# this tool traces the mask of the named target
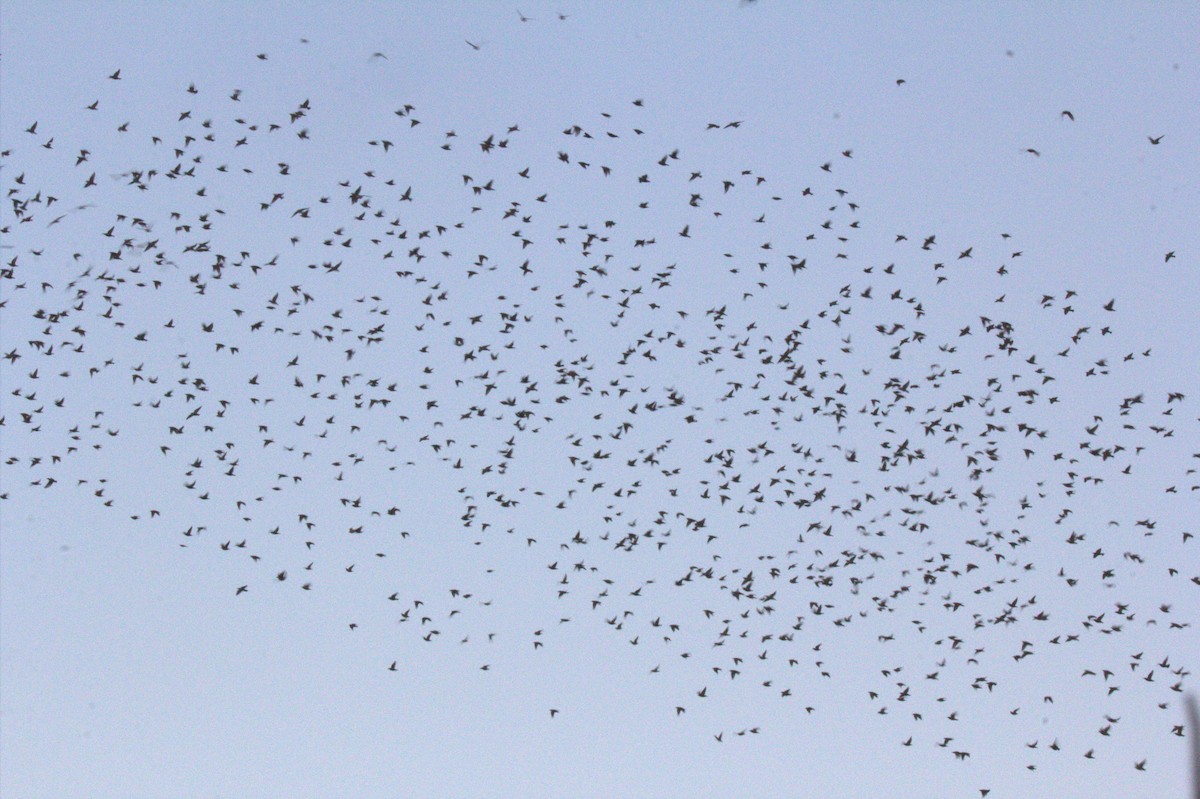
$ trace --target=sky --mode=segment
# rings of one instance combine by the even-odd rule
[[[7,797],[463,796],[1186,796],[1190,737],[1182,709],[1200,649],[1198,530],[1200,219],[1200,13],[1193,4],[585,3],[8,3],[0,7],[0,385],[0,793]]]

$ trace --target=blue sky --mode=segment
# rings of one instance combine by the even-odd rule
[[[1184,795],[1187,775],[1182,703],[1198,647],[1196,529],[1199,195],[1197,12],[1190,4],[795,4],[759,3],[5,4],[0,14],[4,368],[0,561],[0,792],[9,797],[468,796],[977,796]]]

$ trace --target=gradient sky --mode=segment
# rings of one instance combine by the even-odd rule
[[[1200,647],[1196,521],[1200,339],[1200,13],[1194,4],[539,3],[8,3],[0,7],[0,219],[3,365],[0,579],[0,791],[5,797],[812,796],[1184,796],[1187,775],[1182,703]],[[816,399],[791,399],[776,356],[807,319],[797,352]],[[887,417],[869,415],[888,374],[917,385]],[[927,457],[878,470],[904,439]],[[811,408],[827,395],[849,407],[844,424]],[[999,320],[1012,324],[1015,355],[997,349]],[[733,595],[750,569],[755,597]],[[571,368],[592,386],[555,380]],[[737,452],[724,475],[715,451]]]

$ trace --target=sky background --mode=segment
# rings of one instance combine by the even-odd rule
[[[9,3],[0,6],[0,209],[3,374],[0,569],[0,793],[7,797],[474,796],[981,796],[1185,796],[1187,738],[1174,733],[1200,648],[1196,544],[1200,266],[1200,13],[1193,4],[432,3]],[[777,357],[801,328],[796,354],[816,398],[796,398]],[[1004,354],[983,318],[1011,323],[1016,354]],[[878,470],[905,439],[926,457]],[[903,400],[881,387],[890,375],[914,386]],[[841,401],[849,411],[841,422],[813,408]]]

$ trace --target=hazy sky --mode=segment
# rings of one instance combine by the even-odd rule
[[[1193,4],[493,3],[8,3],[0,7],[1,295],[0,791],[5,797],[812,796],[1184,796],[1188,736],[1181,703],[1197,668],[1200,302],[1200,13]]]

